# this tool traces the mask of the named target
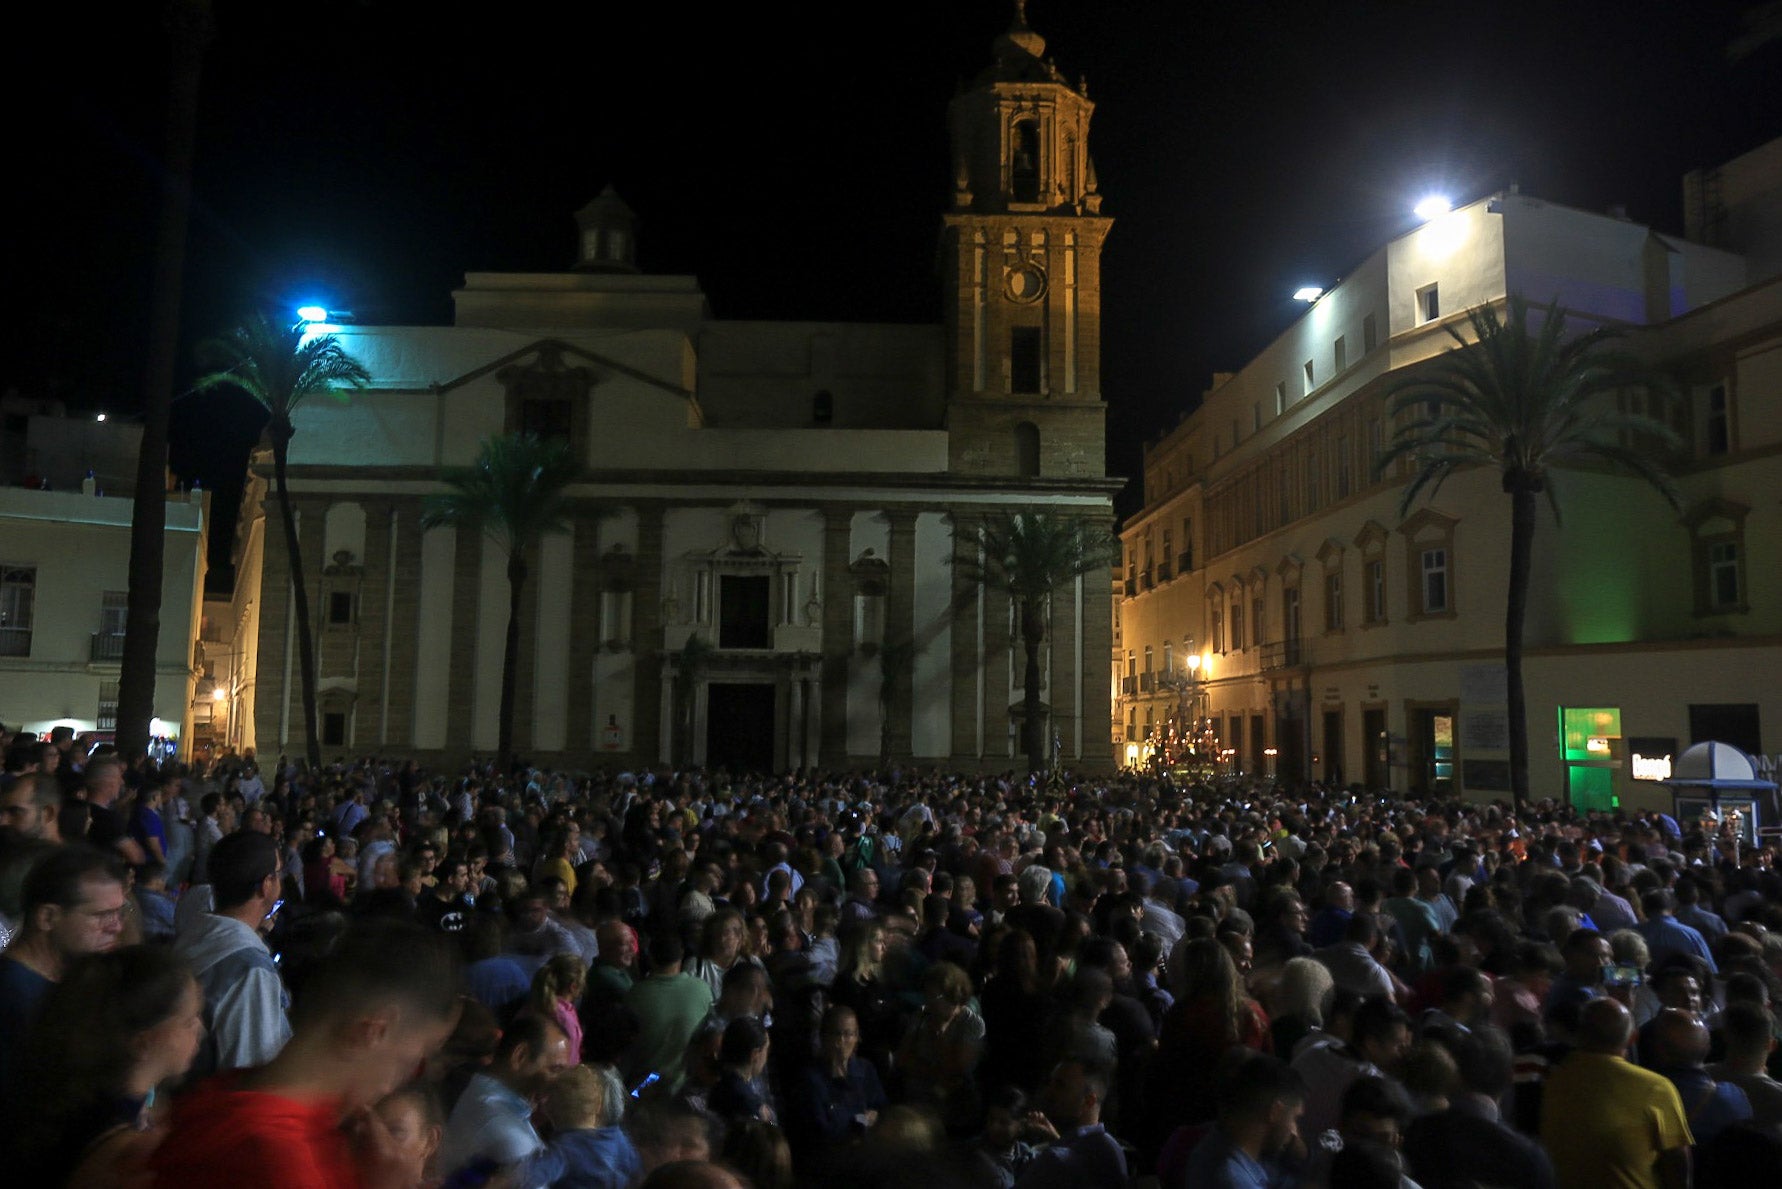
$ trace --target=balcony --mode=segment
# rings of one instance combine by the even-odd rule
[[[1153,572],[1149,567],[1140,572],[1140,583],[1143,589],[1148,591],[1153,588]]]
[[[1154,672],[1145,672],[1139,676],[1139,690],[1143,693],[1150,693],[1155,692],[1156,686]]]
[[[1136,579],[1132,578],[1125,579],[1124,588],[1125,596],[1129,598],[1135,597],[1138,592],[1138,585]]]
[[[26,657],[30,656],[32,631],[30,628],[0,628],[0,657]]]
[[[1138,692],[1138,678],[1135,676],[1127,676],[1121,679],[1121,691],[1123,695],[1129,696]]]
[[[1157,569],[1157,579],[1159,583],[1164,583],[1169,581],[1173,575],[1172,569],[1170,563],[1166,562],[1160,563]]]
[[[1178,555],[1176,566],[1178,572],[1185,574],[1192,570],[1192,553],[1188,551],[1184,551]]]
[[[1263,671],[1297,668],[1309,664],[1311,659],[1299,638],[1260,645],[1261,653],[1260,664]]]
[[[123,656],[125,635],[121,632],[96,632],[91,635],[90,661],[94,663],[119,662]]]

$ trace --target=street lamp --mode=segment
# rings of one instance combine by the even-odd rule
[[[314,323],[327,322],[329,318],[329,312],[327,308],[319,305],[306,305],[296,308],[296,316],[299,321],[305,323]]]
[[[1452,202],[1448,197],[1438,194],[1431,194],[1418,201],[1414,207],[1414,214],[1421,220],[1430,221],[1446,213],[1452,209]]]
[[[1309,304],[1316,301],[1322,296],[1324,291],[1321,287],[1313,286],[1302,286],[1294,292],[1292,299]]]

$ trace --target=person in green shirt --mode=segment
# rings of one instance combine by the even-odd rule
[[[662,930],[652,937],[649,948],[651,974],[631,987],[622,1001],[636,1019],[638,1031],[626,1063],[627,1080],[633,1087],[653,1072],[672,1091],[683,1078],[683,1063],[688,1043],[715,1005],[709,984],[682,971],[684,951],[680,937],[672,930]]]

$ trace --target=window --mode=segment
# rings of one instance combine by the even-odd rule
[[[1182,546],[1178,561],[1178,570],[1185,573],[1193,569],[1193,554],[1192,519],[1185,517],[1182,522]]]
[[[1016,425],[1014,431],[1017,475],[1022,478],[1035,478],[1040,474],[1041,437],[1039,428],[1031,422],[1021,422]]]
[[[1275,385],[1274,406],[1274,411],[1277,416],[1283,413],[1287,405],[1286,384],[1283,380]]]
[[[1240,425],[1238,418],[1233,418],[1231,425],[1231,439],[1234,450],[1241,440]]]
[[[1253,643],[1257,646],[1263,645],[1266,641],[1266,634],[1264,628],[1264,599],[1259,595],[1252,600],[1252,613],[1250,629]]]
[[[1013,327],[1011,331],[1011,360],[1010,369],[1011,391],[1018,393],[1038,393],[1043,391],[1042,346],[1042,333],[1039,327]]]
[[[353,609],[353,594],[348,591],[334,591],[329,593],[328,610],[328,623],[332,625],[349,625],[354,622]]]
[[[1363,354],[1371,354],[1378,345],[1376,316],[1372,313],[1368,313],[1363,320]]]
[[[1308,359],[1303,365],[1303,371],[1306,391],[1308,394],[1316,387],[1315,378],[1315,374],[1314,361]]]
[[[348,741],[346,727],[347,717],[344,712],[331,711],[322,714],[321,744],[329,746],[342,746]]]
[[[1161,561],[1159,565],[1159,581],[1168,580],[1173,574],[1172,566],[1175,560],[1172,551],[1172,534],[1170,529],[1163,529],[1161,535]]]
[[[1346,367],[1346,336],[1339,336],[1334,340],[1333,357],[1334,374],[1340,374]]]
[[[1385,566],[1384,559],[1376,559],[1366,562],[1367,588],[1367,611],[1365,622],[1372,624],[1384,624],[1387,620],[1387,612]]]
[[[125,633],[128,613],[128,591],[105,591],[102,596],[100,631],[103,635],[114,636],[121,636]]]
[[[1173,644],[1167,640],[1163,645],[1162,664],[1162,672],[1166,675],[1170,674],[1173,670]]]
[[[1421,609],[1423,615],[1435,615],[1447,612],[1449,608],[1448,565],[1448,555],[1446,549],[1432,548],[1421,550]]]
[[[1223,654],[1227,651],[1225,644],[1223,609],[1219,604],[1214,604],[1210,613],[1210,638],[1212,651],[1217,654]]]
[[[96,714],[96,729],[103,731],[116,731],[116,725],[120,682],[116,681],[102,681],[99,686]]]
[[[1343,607],[1342,574],[1340,569],[1328,572],[1325,576],[1325,626],[1327,632],[1335,633],[1343,630]]]
[[[1252,406],[1252,428],[1253,432],[1259,431],[1262,424],[1261,404],[1256,404]]]
[[[1231,610],[1231,651],[1243,651],[1246,646],[1245,627],[1245,610],[1241,598],[1234,601]]]
[[[1009,164],[1010,195],[1014,202],[1035,203],[1039,201],[1041,185],[1040,173],[1039,130],[1034,120],[1023,120],[1014,124],[1012,129]]]
[[[763,649],[771,647],[770,608],[770,578],[765,575],[723,575],[720,579],[719,622],[719,647],[725,649]]]
[[[1743,529],[1749,507],[1714,497],[1697,504],[1683,518],[1691,534],[1692,544],[1696,615],[1740,614],[1748,611],[1745,571],[1746,550]]]
[[[533,435],[544,441],[555,439],[568,439],[572,436],[573,418],[573,402],[563,399],[544,399],[526,398],[519,403],[519,431]]]
[[[1704,440],[1705,452],[1710,455],[1722,455],[1728,453],[1730,446],[1730,436],[1727,394],[1725,385],[1715,385],[1707,393],[1705,435]]]
[[[1336,485],[1336,498],[1340,500],[1349,496],[1351,488],[1351,463],[1347,435],[1338,434],[1335,439]]]
[[[829,425],[833,422],[834,410],[834,399],[832,393],[827,390],[820,390],[813,397],[812,419],[816,425]]]
[[[1440,316],[1439,288],[1437,284],[1431,284],[1416,291],[1417,322],[1421,324],[1437,320]]]
[[[1742,570],[1738,543],[1731,541],[1722,541],[1711,544],[1708,548],[1708,592],[1710,605],[1716,610],[1734,609],[1741,604]]]
[[[30,656],[34,614],[35,567],[0,565],[0,656]]]

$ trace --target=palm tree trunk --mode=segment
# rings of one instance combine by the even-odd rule
[[[276,484],[285,538],[297,631],[306,756],[312,771],[321,767],[321,751],[317,728],[316,658],[307,591],[300,550],[295,513],[291,503],[287,483],[288,444],[291,434],[288,426],[282,426],[275,422],[268,430],[272,445]]]
[[[133,499],[124,649],[120,665],[116,741],[122,755],[130,758],[146,752],[153,717],[164,564],[168,438],[196,137],[197,101],[203,54],[212,29],[209,0],[174,0],[168,6],[171,60],[162,199],[157,227],[149,309],[150,327],[144,379],[143,427]]]
[[[1530,793],[1529,750],[1526,702],[1522,669],[1524,631],[1531,571],[1532,547],[1537,515],[1537,494],[1524,482],[1514,482],[1511,487],[1512,507],[1512,530],[1505,635],[1506,692],[1512,793],[1514,803],[1519,811],[1528,804]]]
[[[508,772],[515,756],[513,744],[517,675],[520,644],[520,623],[522,594],[528,574],[524,544],[516,543],[510,547],[507,570],[510,587],[510,602],[505,644],[498,732],[498,762],[501,772]]]
[[[1040,648],[1044,634],[1043,602],[1034,598],[1024,598],[1021,603],[1021,629],[1025,659],[1024,680],[1023,747],[1026,752],[1030,773],[1043,771],[1047,768],[1044,725],[1042,719]]]

